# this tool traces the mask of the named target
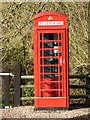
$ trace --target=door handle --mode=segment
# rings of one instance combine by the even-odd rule
[[[62,62],[65,63],[65,59],[64,58]]]

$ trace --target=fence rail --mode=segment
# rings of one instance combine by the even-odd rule
[[[21,85],[20,88],[33,88],[35,86],[33,85]]]
[[[69,78],[71,79],[80,78],[78,79],[85,78],[90,78],[90,75],[69,75]]]
[[[24,88],[32,88],[35,86],[33,85],[22,85],[22,80],[30,80],[34,79],[34,76],[32,75],[22,75],[22,70],[20,65],[18,64],[17,64],[14,69],[14,74],[12,74],[9,70],[8,68],[4,73],[0,73],[1,76],[4,76],[4,104],[5,106],[10,105],[9,101],[10,93],[10,85],[9,87],[10,83],[10,78],[13,77],[14,79],[13,83],[14,81],[14,106],[18,106],[21,105],[21,102],[24,101],[34,100],[34,97],[22,97],[21,89]],[[74,79],[79,79],[83,80],[81,79],[86,79],[86,85],[72,85],[68,86],[71,88],[69,89],[74,89],[78,88],[79,89],[86,89],[86,95],[70,95],[70,98],[74,99],[77,98],[83,98],[87,100],[86,104],[87,103],[86,107],[87,106],[90,106],[90,75],[69,75],[69,79],[73,80]]]
[[[78,79],[85,78],[90,78],[90,75],[69,75],[69,79],[73,79],[78,78]],[[21,79],[25,79],[23,80],[28,79],[34,79],[34,75],[21,75]],[[11,73],[0,73],[0,76],[9,76],[14,77],[15,75]]]
[[[68,87],[73,88],[81,88],[79,89],[83,88],[81,89],[88,88],[86,85],[71,85]]]
[[[22,98],[19,100],[24,101],[34,100],[34,97],[20,97]]]

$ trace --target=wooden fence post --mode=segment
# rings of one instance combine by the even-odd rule
[[[86,105],[88,107],[90,107],[90,78],[86,78],[86,95],[87,93]]]
[[[10,77],[11,76],[7,75],[5,76],[4,77],[4,104],[5,106],[9,106],[9,99],[10,95],[9,97],[10,87]],[[6,68],[6,69],[5,73],[9,73],[10,72],[9,69],[10,68]]]
[[[17,64],[14,69],[14,76],[15,74],[14,79],[14,106],[20,106],[21,104],[20,99],[21,95],[21,91],[20,87],[21,83],[21,66],[18,64]]]

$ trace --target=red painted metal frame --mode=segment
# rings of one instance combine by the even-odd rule
[[[34,102],[35,108],[47,108],[54,107],[58,108],[62,107],[67,108],[69,107],[69,88],[68,71],[68,34],[67,19],[67,15],[57,12],[47,11],[49,12],[43,12],[35,15],[34,18],[34,36],[33,34],[34,40],[34,98],[35,96]],[[40,37],[40,33],[45,34],[43,33],[48,33],[46,32],[51,33],[61,33],[62,35],[63,40],[62,41],[62,60],[66,63],[62,63],[63,68],[62,75],[63,79],[62,77],[62,97],[60,97],[60,77],[58,77],[58,81],[51,81],[48,79],[46,80],[48,83],[58,84],[58,93],[59,93],[57,97],[49,96],[45,92],[45,81],[42,81],[41,82],[40,75],[42,74],[43,78],[41,79],[44,80],[46,79],[44,77],[44,66],[50,66],[48,65],[44,65],[44,57],[45,58],[51,58],[55,56],[47,56],[49,57],[44,56],[44,52],[43,51],[41,59],[42,57],[43,61],[42,59],[42,65],[40,63]],[[64,21],[64,25],[60,26],[38,26],[38,22],[41,21],[48,21],[48,17],[50,17],[50,16],[54,19],[50,21]],[[42,51],[47,50],[53,50],[53,48],[44,48],[43,41],[44,43],[44,38],[42,38]],[[56,65],[54,64],[50,64],[51,67],[52,66],[58,66],[58,73],[55,74],[61,75],[60,74],[60,64]],[[41,65],[43,69],[42,73],[41,74],[40,71],[40,67]],[[46,97],[42,97],[42,93],[45,93],[43,94],[47,96]],[[58,58],[59,61],[60,57],[59,55],[54,58]],[[58,44],[60,43],[60,40],[57,40]],[[50,42],[52,40],[47,40],[47,42]],[[56,48],[56,50],[60,50],[60,48]],[[56,89],[51,90],[54,91],[56,91]],[[40,88],[43,86],[43,89]],[[50,90],[50,87],[49,89],[46,90]],[[49,74],[47,73],[45,73],[45,74]],[[54,74],[56,73],[51,73]]]

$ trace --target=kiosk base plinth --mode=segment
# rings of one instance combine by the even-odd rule
[[[59,97],[61,98],[55,97],[47,97],[43,98],[35,98],[34,103],[36,109],[39,108],[69,108],[69,103],[67,98],[65,97]]]

